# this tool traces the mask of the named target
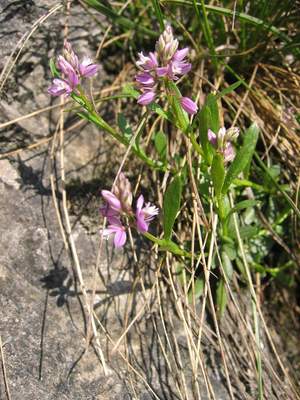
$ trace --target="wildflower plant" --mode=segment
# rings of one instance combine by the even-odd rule
[[[115,248],[120,248],[126,244],[129,228],[143,235],[155,244],[160,251],[167,252],[184,259],[201,256],[193,253],[190,240],[180,243],[174,234],[183,199],[188,202],[189,184],[183,157],[171,157],[168,152],[168,136],[161,130],[153,136],[154,152],[145,146],[143,138],[148,122],[154,116],[159,118],[164,126],[173,126],[192,148],[193,158],[190,168],[200,171],[199,180],[195,184],[198,189],[207,181],[209,189],[204,193],[198,192],[207,208],[211,203],[218,216],[218,229],[220,240],[220,252],[223,264],[227,266],[226,278],[231,279],[232,262],[226,258],[228,247],[236,246],[236,237],[232,229],[232,217],[235,212],[256,205],[255,200],[245,200],[231,208],[229,201],[232,188],[247,185],[248,167],[254,153],[259,133],[258,127],[254,124],[245,132],[240,132],[237,127],[224,127],[219,116],[223,116],[222,97],[235,89],[241,83],[237,82],[223,92],[208,94],[200,110],[192,94],[183,97],[180,88],[188,74],[192,74],[192,64],[189,59],[189,48],[180,46],[179,40],[175,37],[171,26],[167,24],[157,40],[152,53],[139,52],[136,62],[137,70],[133,85],[127,84],[121,94],[122,98],[134,99],[138,105],[146,107],[146,111],[135,128],[124,128],[124,121],[119,120],[119,126],[115,127],[105,121],[85,92],[81,84],[82,80],[96,75],[99,66],[84,56],[80,62],[70,43],[65,42],[63,52],[51,66],[54,78],[48,92],[54,96],[71,96],[82,108],[78,114],[98,127],[134,153],[142,163],[152,170],[169,175],[169,180],[161,207],[147,202],[142,194],[134,200],[130,182],[121,172],[111,190],[101,189],[102,203],[99,214],[107,220],[107,226],[100,231],[104,238],[112,237]],[[226,293],[223,289],[224,271],[219,274],[220,309],[224,309]],[[204,213],[201,219],[208,236],[212,241],[210,222]],[[157,236],[153,235],[150,224],[155,221],[162,226],[154,231],[163,231]],[[237,142],[242,137],[242,144]]]

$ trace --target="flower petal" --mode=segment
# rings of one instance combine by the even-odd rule
[[[142,194],[138,197],[138,199],[136,205],[136,211],[139,212],[141,211],[144,203],[144,198]]]
[[[143,105],[147,105],[153,102],[154,98],[155,100],[156,93],[152,91],[148,91],[139,96],[139,97],[137,101],[138,104]]]
[[[101,193],[102,196],[109,205],[115,210],[120,211],[121,209],[121,203],[119,199],[111,192],[107,190],[102,190]]]
[[[118,248],[123,247],[126,242],[127,237],[126,232],[124,229],[120,229],[115,233],[114,242],[115,247]]]
[[[187,47],[180,50],[177,50],[174,55],[173,58],[174,61],[181,61],[187,56],[189,52],[189,48]]]
[[[187,97],[181,97],[180,99],[180,103],[182,107],[186,112],[190,114],[194,114],[198,111],[198,107],[196,103],[194,101]]]
[[[155,81],[153,77],[150,73],[144,72],[146,73],[141,73],[137,75],[136,76],[135,78],[137,82],[142,83],[140,84],[145,85],[149,86],[154,85]]]
[[[156,72],[159,77],[161,77],[167,75],[168,71],[168,67],[158,67],[157,69],[156,67]]]
[[[215,133],[210,129],[208,129],[208,141],[214,146],[218,145],[217,144],[217,137]]]
[[[147,232],[149,228],[149,224],[144,218],[143,213],[140,213],[139,217],[137,217],[137,227],[138,231],[143,232]]]

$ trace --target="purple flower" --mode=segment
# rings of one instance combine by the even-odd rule
[[[208,129],[208,139],[211,144],[215,147],[217,147],[217,137],[215,133],[210,129]]]
[[[104,217],[108,217],[106,218],[117,216],[123,213],[127,214],[131,212],[132,198],[131,186],[129,181],[122,172],[120,173],[117,180],[115,185],[113,191],[103,190],[102,189],[101,194],[106,203],[107,204],[100,208],[100,211]]]
[[[181,75],[182,76],[188,73],[191,69],[191,64],[183,61],[171,61],[170,64],[169,71],[170,69],[172,78],[170,79],[176,80],[178,79],[177,75]]]
[[[146,92],[139,96],[137,102],[138,104],[146,106],[147,105],[153,102],[156,96],[156,93],[153,91],[146,91]]]
[[[57,79],[54,79],[52,84],[48,89],[48,93],[53,96],[58,96],[63,95],[68,96],[72,93],[73,89],[70,84],[66,81],[65,80],[56,78]]]
[[[107,217],[119,214],[122,210],[122,206],[120,201],[116,196],[116,195],[111,192],[107,190],[102,190],[101,193],[102,197],[103,197],[107,204],[107,206],[101,208],[102,210],[106,209],[107,210],[103,215]]]
[[[57,64],[56,62],[58,69],[62,72],[65,77],[69,77],[67,76],[71,73],[77,74],[72,66],[63,56],[59,55],[57,58]]]
[[[137,55],[139,55],[139,59],[136,63],[137,66],[141,68],[145,71],[149,71],[155,69],[158,65],[157,54],[152,52],[150,52],[148,56],[146,56],[141,52]]]
[[[211,144],[222,154],[226,163],[232,161],[235,156],[235,151],[233,146],[231,142],[236,139],[239,134],[239,129],[235,127],[231,127],[227,131],[225,127],[221,127],[216,135],[213,131],[208,128],[208,139]]]
[[[120,173],[112,191],[102,190],[101,194],[106,204],[100,207],[100,211],[103,216],[107,218],[108,222],[108,227],[102,231],[103,236],[107,237],[114,234],[114,243],[115,247],[121,247],[125,244],[127,236],[126,233],[126,229],[122,222],[122,218],[126,217],[125,221],[134,222],[136,223],[137,230],[143,233],[148,231],[150,222],[159,212],[158,208],[148,202],[144,207],[144,198],[141,194],[137,201],[135,215],[133,212],[131,207],[132,203],[132,195],[130,182],[123,173]]]
[[[48,88],[48,93],[55,96],[58,96],[63,94],[68,95],[76,89],[80,82],[80,78],[86,77],[87,78],[94,76],[97,72],[99,67],[97,64],[93,64],[90,58],[86,57],[83,58],[82,62],[79,63],[78,57],[73,50],[71,44],[65,40],[63,54],[57,57],[57,68],[61,71],[63,79],[54,79],[53,83],[49,89]]]
[[[86,56],[85,55],[80,63],[78,57],[73,50],[72,45],[67,41],[65,41],[64,46],[64,53],[65,61],[69,63],[69,64],[78,75],[82,77],[86,77],[88,78],[94,76],[97,72],[99,68],[99,65],[92,62],[91,58],[90,58]]]
[[[155,80],[153,76],[148,72],[142,72],[144,73],[137,74],[135,78],[137,82],[138,82],[143,86],[141,87],[146,86],[146,87],[150,86],[150,87],[154,85],[155,84]]]
[[[175,53],[173,57],[173,61],[183,61],[186,56],[187,56],[189,52],[189,48],[187,47],[180,50],[177,50]]]
[[[117,248],[123,247],[126,242],[127,237],[126,233],[126,229],[122,224],[119,218],[115,217],[111,217],[110,219],[109,217],[109,223],[110,223],[107,228],[102,231],[102,236],[107,237],[111,235],[114,235],[114,246]]]
[[[223,153],[224,155],[224,161],[227,162],[232,162],[235,157],[235,151],[232,144],[229,142],[226,143]]]
[[[78,67],[80,75],[87,78],[94,76],[98,71],[100,65],[92,63],[92,60],[88,57],[84,57],[82,61],[79,65]]]
[[[150,223],[159,212],[158,208],[148,203],[143,207],[144,203],[144,199],[143,195],[140,195],[137,201],[136,208],[136,219],[137,229],[141,232],[147,232],[149,228]]]
[[[198,111],[198,107],[196,103],[194,101],[187,97],[181,97],[180,100],[181,107],[188,113],[190,114],[194,114]]]
[[[155,99],[160,89],[165,90],[165,80],[176,81],[182,76],[188,73],[191,69],[191,64],[186,60],[189,50],[189,48],[178,49],[178,40],[174,38],[172,29],[170,25],[167,25],[164,31],[160,36],[155,46],[156,51],[148,54],[139,53],[139,58],[136,64],[142,72],[138,73],[135,78],[138,84],[141,94],[137,99],[138,104],[145,106],[151,104]],[[197,105],[187,98],[184,98],[182,107],[191,114],[197,113]],[[159,84],[163,81],[163,85]]]

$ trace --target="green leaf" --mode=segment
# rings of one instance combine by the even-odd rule
[[[261,203],[259,201],[250,199],[251,200],[245,200],[238,203],[231,209],[230,210],[227,216],[227,218],[234,213],[244,209],[257,206],[257,205]]]
[[[200,143],[202,147],[204,155],[205,160],[210,164],[211,164],[213,156],[213,151],[212,147],[209,143],[208,138],[208,130],[210,125],[211,115],[209,107],[205,105],[204,105],[199,114],[199,135]]]
[[[208,94],[206,101],[206,103],[210,110],[210,114],[211,118],[210,117],[209,127],[212,131],[216,133],[218,132],[220,128],[219,115],[219,110],[217,96],[213,94]]]
[[[225,283],[223,279],[220,279],[217,286],[216,295],[217,305],[218,313],[219,317],[222,317],[224,314],[226,308],[227,302],[227,295],[225,285]]]
[[[166,239],[162,240],[161,240],[159,244],[159,250],[166,251],[168,251],[176,255],[184,256],[186,257],[190,257],[189,253],[182,249],[174,242],[170,240],[164,240]]]
[[[98,0],[84,0],[87,5],[92,7],[104,15],[109,19],[110,19],[114,26],[119,26],[125,30],[130,29],[135,29],[140,32],[148,35],[152,37],[156,37],[159,35],[155,31],[147,28],[137,20],[137,22],[125,17],[121,16],[116,12],[112,6],[104,5],[102,1]]]
[[[204,287],[204,279],[202,278],[197,278],[194,283],[194,292],[191,288],[188,294],[188,297],[189,303],[192,303],[194,297],[195,299],[199,298],[202,295]]]
[[[230,257],[229,256],[226,251],[223,251],[221,254],[221,258],[222,262],[223,270],[226,277],[229,281],[231,280],[233,273],[233,268]]]
[[[172,231],[176,218],[178,212],[180,207],[182,191],[182,184],[180,176],[177,175],[173,180],[168,187],[164,196],[163,207],[163,219],[164,235],[164,239],[170,240],[172,233]]]
[[[284,42],[288,43],[292,43],[292,39],[278,28],[272,25],[267,21],[266,22],[261,19],[257,18],[246,13],[241,12],[228,8],[221,7],[213,5],[205,5],[205,9],[209,12],[220,15],[227,16],[243,21],[243,22],[262,27],[268,31],[270,31],[275,35],[281,38]],[[182,0],[161,0],[162,3],[171,3],[184,6],[185,8],[189,6],[190,8],[195,3],[194,1]],[[196,3],[199,5],[202,3],[198,2]]]
[[[133,134],[132,129],[126,120],[126,119],[123,113],[119,113],[117,117],[118,125],[120,130],[128,141],[129,142]]]
[[[49,68],[50,66],[51,73],[54,78],[60,77],[60,74],[56,67],[55,63],[52,58],[51,60],[50,58],[49,64]]]
[[[224,251],[231,261],[236,259],[235,258],[237,257],[236,244],[234,243],[227,243],[223,245],[223,253]]]
[[[154,140],[155,147],[160,159],[164,162],[166,161],[167,151],[167,138],[164,132],[160,131],[156,133]]]
[[[157,18],[159,22],[161,31],[165,30],[164,29],[164,20],[160,5],[158,0],[152,0],[152,4]]]
[[[238,80],[238,81],[234,83],[217,94],[217,98],[219,98],[223,97],[228,94],[232,92],[244,82],[242,80]]]
[[[258,138],[259,133],[259,129],[257,125],[253,124],[246,132],[244,136],[244,141],[242,146],[237,153],[236,157],[231,164],[227,172],[222,190],[223,194],[227,193],[227,192],[231,184],[238,176],[244,169],[251,160],[253,156]]]
[[[224,182],[225,175],[224,162],[223,156],[217,153],[216,153],[213,159],[211,169],[211,175],[216,196],[219,197],[221,193],[223,184]]]
[[[127,83],[123,86],[122,90],[122,94],[129,96],[133,98],[137,99],[140,93],[136,90],[132,84]]]
[[[255,237],[259,232],[259,228],[256,226],[243,226],[241,227],[240,227],[239,231],[241,239],[246,240],[244,239],[249,239]]]
[[[209,165],[211,164],[213,157],[214,150],[212,146],[208,140],[208,129],[210,129],[217,134],[220,126],[219,119],[219,112],[217,100],[216,96],[210,93],[207,97],[206,101],[199,114],[198,121],[199,119],[199,133],[200,141],[204,154],[204,156]]]
[[[172,115],[168,112],[164,111],[161,107],[161,106],[155,103],[151,103],[148,107],[149,109],[165,119],[172,122]]]

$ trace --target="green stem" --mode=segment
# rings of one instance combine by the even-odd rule
[[[120,134],[113,128],[109,124],[104,121],[102,117],[98,115],[98,114],[94,108],[93,105],[85,95],[81,87],[78,85],[78,89],[80,96],[74,93],[71,95],[74,100],[83,107],[88,112],[89,120],[107,132],[112,136],[118,141],[128,148],[129,142],[124,136]],[[137,156],[143,161],[150,167],[157,170],[166,171],[167,167],[150,159],[141,149],[134,145],[133,144],[132,150],[136,156]]]
[[[143,232],[143,235],[148,239],[159,246],[160,250],[167,251],[175,255],[185,257],[192,258],[192,254],[180,248],[177,244],[170,240],[160,239],[159,239],[153,235],[148,232]]]
[[[226,211],[224,202],[224,198],[221,194],[217,199],[218,211],[219,216],[222,227],[222,230],[223,236],[228,236],[228,228],[226,215]]]

